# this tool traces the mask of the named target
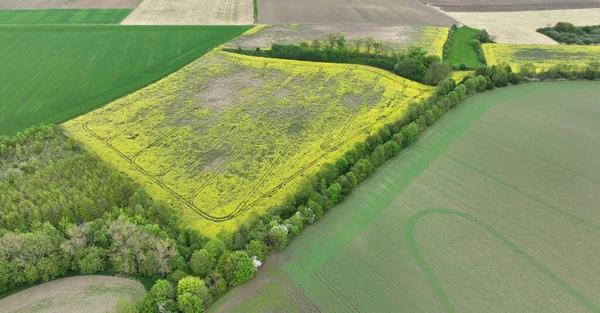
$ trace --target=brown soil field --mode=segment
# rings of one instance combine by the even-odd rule
[[[179,0],[175,1],[163,0],[145,0],[120,24],[127,25],[250,25],[254,23],[253,12],[253,0]]]
[[[449,26],[453,24],[452,20],[436,9],[428,7],[417,0],[364,0],[360,1],[346,0],[334,0],[328,1],[316,0],[294,1],[266,0],[258,0],[258,22],[262,24],[279,24],[296,23],[300,24],[359,23],[371,23],[389,25],[416,25]]]
[[[136,281],[130,279],[117,277],[97,276],[79,276],[60,279],[36,286],[25,290],[0,300],[0,312],[7,313],[66,313],[75,312],[98,313],[111,311],[120,298],[127,296],[136,301],[142,298],[145,293],[143,285]]]
[[[495,42],[501,43],[522,44],[559,44],[549,37],[536,32],[536,28],[552,26],[559,22],[570,22],[577,26],[596,25],[600,23],[600,8],[591,9],[555,10],[521,11],[517,12],[447,12],[448,15],[459,22],[473,28],[482,29],[486,29],[490,34]]]
[[[248,49],[253,49],[258,47],[262,49],[270,48],[272,44],[297,44],[303,42],[309,42],[316,39],[322,41],[326,39],[326,33],[336,31],[343,33],[347,41],[358,38],[362,38],[372,36],[377,40],[382,42],[387,50],[392,51],[406,50],[410,46],[420,46],[431,54],[437,54],[441,53],[440,48],[436,43],[437,36],[441,36],[441,40],[445,41],[447,34],[444,28],[436,27],[424,26],[393,25],[395,26],[368,24],[313,24],[293,25],[288,24],[284,25],[258,25],[263,28],[256,32],[251,31],[236,38],[225,44],[230,48],[236,48],[240,47]],[[351,41],[347,44],[352,45]]]
[[[109,8],[119,9],[136,8],[143,0],[0,0],[0,10],[23,9],[56,9],[60,8],[65,9],[111,9]]]
[[[448,12],[491,12],[514,11],[549,10],[571,9],[600,8],[600,0],[422,0],[424,2]]]

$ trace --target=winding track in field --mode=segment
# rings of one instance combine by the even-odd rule
[[[418,245],[415,240],[415,228],[417,223],[424,217],[434,214],[445,214],[457,216],[472,222],[483,228],[484,230],[497,239],[530,264],[534,268],[559,286],[589,309],[595,312],[600,312],[600,307],[594,303],[548,268],[515,244],[505,236],[483,221],[469,214],[453,210],[441,208],[420,211],[411,217],[406,223],[405,236],[408,247],[416,262],[426,276],[429,283],[433,288],[443,307],[446,312],[452,313],[457,311],[435,275],[420,252]]]

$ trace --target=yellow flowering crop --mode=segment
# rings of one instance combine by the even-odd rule
[[[449,29],[444,27],[434,27],[428,26],[423,28],[422,36],[419,45],[430,54],[438,56],[441,60],[443,53],[443,47],[446,40],[448,36]]]
[[[528,63],[532,63],[537,67],[538,71],[550,68],[552,66],[561,63],[581,67],[593,62],[600,62],[600,46],[553,45],[537,45],[515,44],[484,44],[482,45],[488,65],[492,66],[501,63],[509,63],[514,70],[518,71],[521,65]]]
[[[334,161],[356,142],[365,139],[369,132],[401,116],[410,101],[431,95],[433,88],[410,81],[381,70],[363,66],[257,58],[218,51],[213,51],[175,73],[145,88],[62,125],[70,134],[104,159],[132,177],[155,198],[167,201],[188,223],[207,235],[214,235],[223,227],[231,228],[250,211],[263,211],[282,202],[287,194],[294,191],[301,176],[316,171],[321,164]]]

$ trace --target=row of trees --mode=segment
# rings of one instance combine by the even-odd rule
[[[600,25],[578,27],[566,22],[560,22],[555,25],[556,26],[536,29],[537,31],[550,37],[560,43],[579,45],[595,45],[600,44]]]
[[[228,51],[248,55],[274,58],[324,62],[359,64],[371,66],[383,69],[412,80],[430,85],[436,85],[441,80],[449,76],[452,70],[450,66],[443,64],[438,56],[429,55],[419,47],[409,47],[406,51],[389,53],[382,49],[383,44],[376,41],[371,37],[353,39],[349,47],[342,33],[329,33],[325,44],[318,40],[308,43],[302,43],[298,45],[289,45],[273,44],[270,50],[245,50],[241,48],[235,49],[225,49]]]
[[[119,305],[120,312],[200,312],[231,288],[248,280],[269,254],[283,249],[302,229],[315,222],[352,192],[354,188],[372,174],[376,168],[414,142],[418,135],[466,97],[490,89],[518,83],[525,79],[545,79],[556,73],[565,73],[562,66],[538,74],[526,65],[521,73],[513,73],[509,65],[477,68],[476,77],[467,77],[458,84],[452,79],[443,79],[438,84],[436,93],[429,99],[410,103],[405,117],[387,125],[369,135],[364,142],[359,142],[333,163],[325,163],[318,172],[302,179],[296,192],[288,196],[285,202],[263,213],[253,213],[244,221],[239,223],[235,232],[223,230],[213,239],[205,238],[196,231],[185,227],[178,218],[163,205],[152,200],[142,190],[134,190],[130,196],[120,200],[124,205],[115,205],[97,218],[81,222],[72,222],[62,219],[55,225],[49,222],[30,225],[13,231],[4,229],[0,230],[0,291],[31,283],[46,281],[70,273],[90,274],[108,270],[124,274],[148,276],[158,280],[140,303]],[[44,138],[47,128],[38,128],[12,139],[3,139],[4,147],[22,144],[33,138]],[[591,75],[596,79],[600,79],[600,65],[593,64],[582,71],[569,70],[568,75]],[[74,149],[73,154],[87,152]],[[43,170],[43,164],[36,171]]]

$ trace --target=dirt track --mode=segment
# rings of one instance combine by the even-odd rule
[[[135,8],[143,0],[0,0],[0,10],[21,9],[50,9],[57,8],[72,9],[76,8],[83,9],[101,8],[105,9],[112,8],[118,9]]]
[[[145,293],[144,287],[138,282],[129,279],[109,276],[79,276],[60,279],[30,288],[0,300],[0,312],[7,313],[65,313],[76,312],[97,313],[106,312],[112,310],[119,299],[124,296],[128,296],[136,300],[140,299]]]
[[[491,12],[514,11],[549,10],[573,9],[594,8],[600,8],[600,0],[422,0],[423,2],[428,3],[441,9],[448,12]]]
[[[283,24],[296,23],[300,24],[327,23],[369,23],[389,25],[416,25],[449,26],[453,24],[452,20],[437,10],[428,7],[424,4],[416,0],[363,0],[359,1],[345,0],[332,0],[328,1],[316,0],[284,0],[258,0],[258,22],[264,24]]]

